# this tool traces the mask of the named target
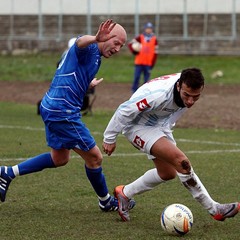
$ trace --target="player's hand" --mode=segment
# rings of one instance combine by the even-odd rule
[[[110,144],[106,144],[108,143],[103,142],[102,146],[103,148],[104,153],[105,153],[109,156],[113,153],[116,147],[116,143]]]
[[[117,23],[112,21],[114,20],[109,19],[107,20],[106,21],[101,23],[99,27],[98,31],[96,35],[96,41],[99,42],[105,42],[110,39],[116,36],[116,34],[114,35],[115,34],[110,34],[113,28],[114,28],[116,24]]]
[[[94,78],[91,82],[90,84],[90,88],[94,88],[95,87],[103,81],[103,78],[97,79],[98,78]]]

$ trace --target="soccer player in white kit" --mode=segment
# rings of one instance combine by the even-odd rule
[[[135,194],[139,194],[152,189],[156,186],[178,176],[180,180],[198,202],[217,220],[222,221],[229,217],[233,217],[240,211],[240,203],[220,204],[212,199],[198,177],[195,173],[187,156],[177,147],[172,133],[172,129],[176,122],[189,107],[190,109],[200,97],[204,86],[204,78],[201,72],[198,68],[188,68],[179,73],[160,77],[149,81],[142,86],[132,95],[130,99],[119,106],[109,123],[104,133],[103,148],[104,152],[110,156],[116,148],[116,140],[119,133],[121,133],[139,150],[147,154],[149,159],[153,161],[155,168],[149,170],[143,175],[128,185],[121,185],[114,188],[115,195],[118,199],[119,207],[118,211],[123,221],[129,221],[130,201]]]

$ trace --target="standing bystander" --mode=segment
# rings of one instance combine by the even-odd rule
[[[132,86],[132,91],[133,93],[138,89],[141,75],[143,72],[144,79],[144,83],[145,83],[150,79],[151,71],[155,64],[157,59],[158,49],[158,42],[156,37],[153,31],[153,25],[150,21],[144,25],[144,32],[132,40],[128,45],[128,46],[130,50],[135,56],[134,64],[135,62],[134,78]]]

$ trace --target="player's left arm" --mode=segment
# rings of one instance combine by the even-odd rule
[[[89,89],[91,89],[95,87],[103,81],[103,78],[98,79],[96,78],[95,78],[90,82]]]

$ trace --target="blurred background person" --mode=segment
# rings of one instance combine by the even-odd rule
[[[73,46],[77,39],[78,38],[74,37],[70,39],[69,38],[68,45],[67,49],[63,52],[61,57],[59,61],[57,63],[57,68],[59,64],[63,58],[66,54],[69,49]]]
[[[131,41],[128,45],[128,46],[130,50],[135,56],[134,64],[135,64],[134,78],[132,86],[132,93],[133,93],[138,89],[141,75],[143,72],[144,79],[144,83],[148,81],[150,79],[151,71],[155,64],[157,59],[158,49],[158,43],[157,38],[154,33],[153,30],[153,25],[150,21],[144,25],[144,29],[143,33],[137,36],[133,39]]]

